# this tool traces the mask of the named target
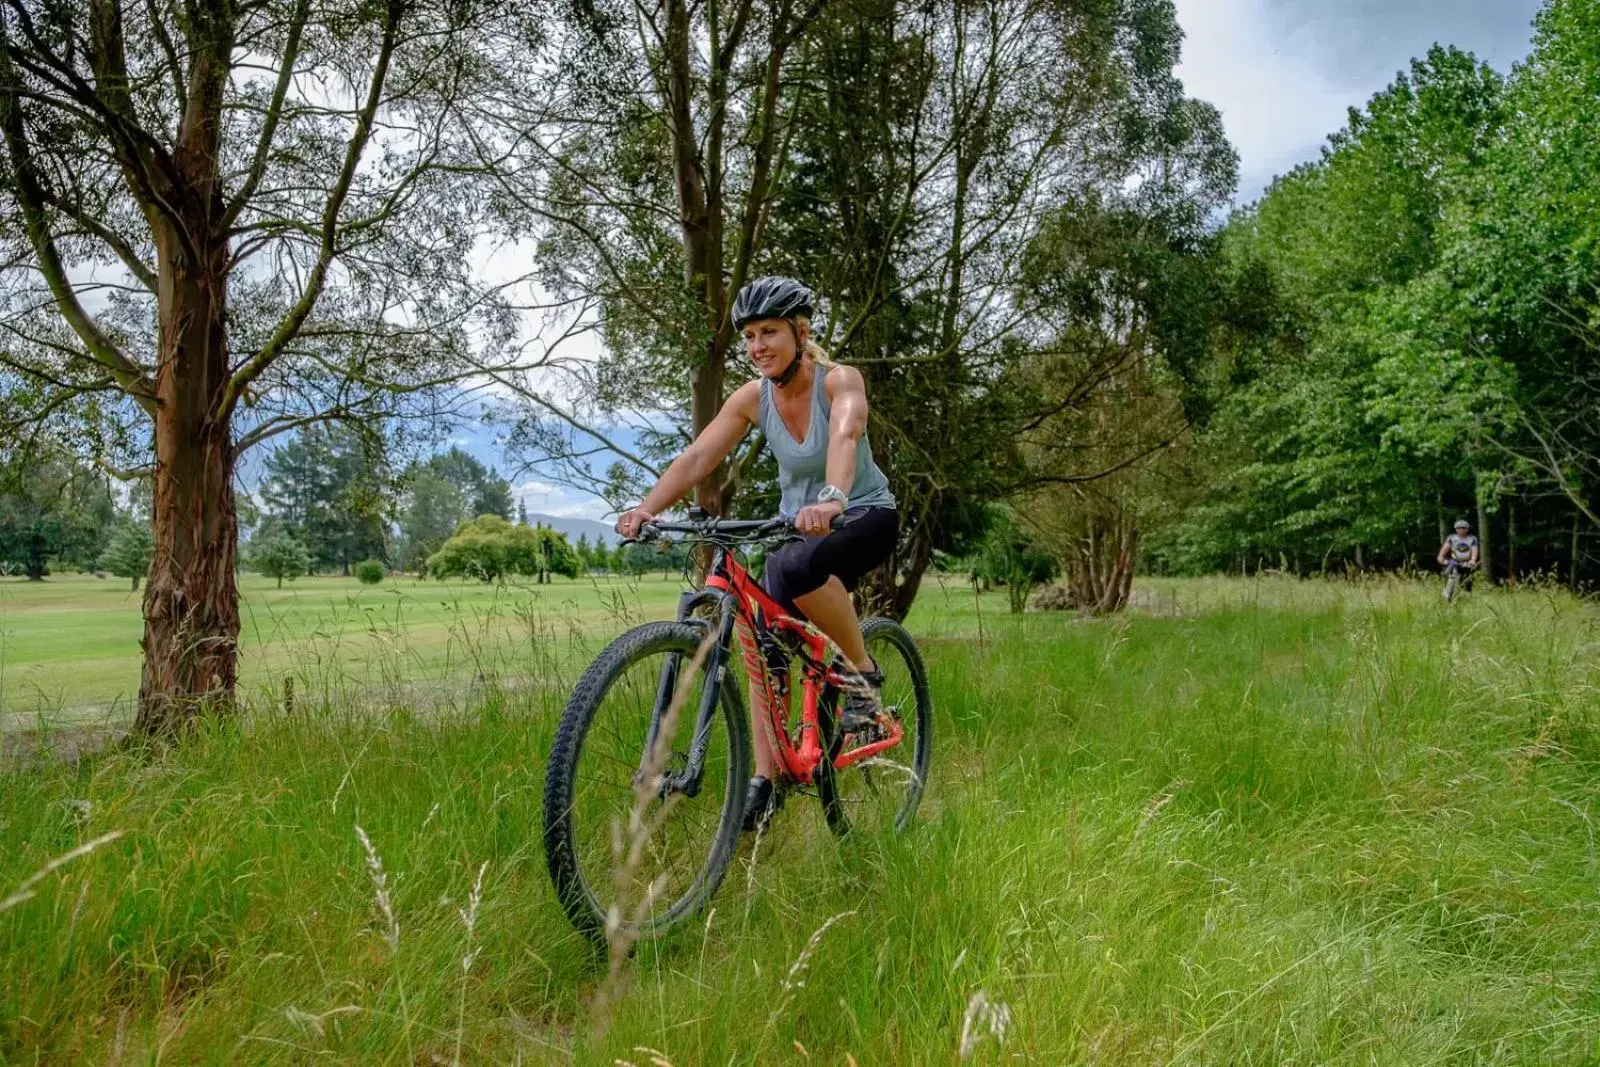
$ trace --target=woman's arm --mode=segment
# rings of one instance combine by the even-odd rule
[[[868,405],[862,376],[853,367],[836,366],[827,370],[824,384],[830,400],[829,436],[825,469],[828,483],[848,495],[853,486],[856,467],[858,442],[867,425]],[[845,507],[835,500],[802,507],[796,518],[796,528],[804,532],[825,532]]]
[[[863,379],[859,372],[852,367],[838,366],[829,370],[826,382],[831,404],[826,470],[828,482],[848,494],[852,487],[856,468],[858,443],[867,426],[868,404]]]
[[[616,528],[624,537],[634,537],[642,523],[653,520],[658,513],[671,507],[714,471],[732,451],[754,423],[752,402],[758,395],[759,381],[752,381],[742,386],[732,394],[715,417],[680,455],[674,459],[638,507],[631,509],[620,516]]]

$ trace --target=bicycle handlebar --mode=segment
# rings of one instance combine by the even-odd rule
[[[708,516],[687,521],[659,521],[642,524],[637,538],[623,540],[623,544],[653,542],[668,533],[683,533],[710,540],[758,540],[784,533],[794,534],[793,519],[780,517],[762,520],[734,520]],[[834,526],[841,525],[843,515],[835,517]]]

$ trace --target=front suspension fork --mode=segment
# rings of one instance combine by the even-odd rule
[[[690,621],[693,610],[706,603],[718,608],[711,624],[716,627],[713,645],[707,654],[703,667],[707,681],[695,711],[694,730],[686,764],[682,771],[662,771],[659,793],[663,799],[673,793],[681,793],[693,799],[699,792],[730,649],[735,616],[724,604],[725,594],[708,590],[682,594],[678,609],[679,621]],[[677,694],[685,658],[683,653],[669,653],[661,669],[644,751],[641,756],[640,774],[644,773],[659,740],[664,721]],[[712,632],[708,625],[705,629],[707,636]]]

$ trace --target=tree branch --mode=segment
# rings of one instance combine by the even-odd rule
[[[278,77],[263,123],[255,154],[243,184],[226,209],[219,228],[225,231],[230,228],[245,208],[257,189],[266,171],[273,138],[282,116],[283,104],[293,77],[294,65],[298,55],[303,29],[309,13],[309,0],[298,0],[291,19]]]
[[[152,414],[157,404],[155,387],[139,366],[127,357],[83,308],[70,282],[49,227],[45,206],[46,195],[37,175],[17,93],[18,81],[8,42],[0,37],[0,123],[12,165],[12,183],[39,266],[60,313],[86,347],[88,355],[114,377],[121,388]]]
[[[167,60],[174,94],[173,98],[180,111],[184,108],[186,99],[185,86],[185,73],[175,45],[163,22],[155,0],[146,0],[146,10],[154,34]]]
[[[305,283],[301,296],[256,355],[232,376],[219,403],[218,416],[224,418],[231,414],[245,388],[275,362],[306,321],[320,296],[330,264],[335,257],[339,216],[354,179],[355,172],[370,137],[394,50],[403,6],[402,0],[390,0],[380,50],[365,102],[357,117],[357,124],[347,145],[343,166],[324,209],[318,259]]]
[[[143,261],[128,241],[98,219],[84,211],[80,204],[56,195],[49,190],[43,188],[41,192],[46,202],[73,220],[88,233],[98,238],[107,245],[141,285],[153,293],[157,287],[157,276],[155,270]]]

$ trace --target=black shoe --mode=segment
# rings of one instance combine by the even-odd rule
[[[742,829],[746,832],[764,829],[774,813],[783,805],[783,793],[775,789],[773,781],[763,776],[756,776],[751,778],[747,788]]]
[[[848,734],[858,733],[878,725],[884,713],[881,695],[884,678],[882,671],[875,669],[856,673],[845,690],[841,721],[844,732]]]

